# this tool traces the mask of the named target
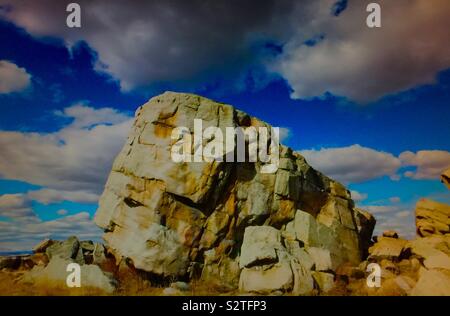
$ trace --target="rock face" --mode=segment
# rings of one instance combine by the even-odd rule
[[[417,202],[416,207],[416,222],[417,234],[421,237],[429,236],[436,234],[442,235],[450,233],[450,205],[445,204],[426,199],[422,199]]]
[[[226,127],[271,127],[265,123],[225,104],[218,103],[195,95],[167,92],[152,99],[137,110],[133,128],[124,147],[116,159],[100,200],[95,222],[105,230],[104,239],[117,258],[127,258],[136,268],[159,276],[185,279],[198,275],[206,281],[239,288],[243,291],[262,292],[280,291],[309,292],[314,280],[328,290],[331,278],[328,274],[339,265],[349,262],[357,265],[367,248],[367,236],[371,236],[375,220],[371,215],[355,209],[349,191],[339,183],[332,180],[310,167],[301,155],[284,146],[280,146],[279,167],[275,173],[262,173],[263,163],[258,161],[234,163],[217,160],[198,162],[174,162],[171,158],[171,148],[175,141],[171,137],[174,128],[185,127],[194,132],[194,119],[202,119],[203,129],[214,125],[224,131]],[[309,270],[330,270],[316,275],[313,279]],[[204,147],[211,140],[203,140]]]

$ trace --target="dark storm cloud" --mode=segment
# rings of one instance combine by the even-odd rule
[[[337,17],[330,17],[325,14],[318,15],[308,30],[313,33],[325,34],[324,39],[314,46],[304,45],[304,34],[295,34],[284,48],[284,54],[279,58],[276,70],[287,80],[294,91],[291,97],[305,99],[323,95],[328,92],[364,103],[374,101],[388,94],[402,92],[420,85],[436,83],[436,73],[450,67],[450,43],[449,39],[450,21],[450,0],[383,0],[375,1],[381,5],[381,27],[372,29],[366,26],[367,13],[366,8],[369,0],[349,1],[346,10]]]
[[[239,66],[252,58],[249,43],[263,37],[282,37],[282,19],[292,8],[292,1],[276,1],[272,0],[254,1],[249,0],[189,1],[178,0],[160,1],[110,1],[102,0],[78,1],[82,10],[82,29],[71,29],[65,26],[66,13],[65,8],[68,1],[22,1],[0,1],[11,4],[10,9],[5,16],[35,35],[51,35],[64,38],[69,45],[81,39],[86,40],[91,47],[99,53],[100,62],[97,66],[108,72],[121,80],[121,84],[124,89],[145,86],[153,82],[191,79],[200,73],[212,69],[223,70]]]
[[[235,76],[251,64],[256,63],[285,79],[293,89],[292,97],[304,99],[323,95],[327,92],[361,102],[370,102],[391,93],[397,93],[422,84],[434,83],[437,72],[450,67],[450,43],[448,39],[450,4],[449,0],[379,0],[382,10],[382,28],[372,30],[366,26],[366,5],[372,1],[316,0],[294,1],[254,0],[189,0],[149,1],[79,0],[82,10],[82,29],[71,29],[65,26],[67,1],[45,0],[40,1],[22,0],[0,0],[0,5],[7,9],[0,10],[1,15],[35,35],[61,37],[69,46],[83,39],[98,53],[97,69],[108,73],[118,80],[125,91],[163,82],[181,81],[194,84],[206,74],[214,73],[217,77]],[[255,43],[267,41],[283,46],[281,53],[269,60],[258,55],[254,48]],[[324,37],[314,45],[304,45],[319,36]]]

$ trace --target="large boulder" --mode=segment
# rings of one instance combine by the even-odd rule
[[[277,146],[276,133],[269,125],[226,104],[218,103],[196,95],[167,92],[153,98],[137,110],[135,120],[127,141],[115,160],[100,201],[94,222],[106,231],[103,236],[108,248],[116,257],[116,261],[125,258],[138,269],[160,276],[174,278],[189,278],[197,276],[210,282],[213,277],[236,288],[240,279],[242,290],[262,292],[276,288],[286,291],[293,290],[295,280],[305,279],[312,283],[309,273],[311,260],[302,263],[300,258],[310,258],[307,252],[309,246],[329,251],[332,269],[345,262],[357,264],[367,249],[374,223],[373,217],[356,209],[348,191],[344,186],[313,169],[300,154],[283,145]],[[278,167],[270,171],[267,162],[253,161],[234,163],[224,161],[223,156],[196,162],[172,161],[171,151],[176,140],[171,137],[177,127],[193,133],[196,118],[202,121],[202,131],[209,127],[218,127],[226,136],[226,127],[259,128],[266,127],[269,132],[268,148],[272,146],[271,154],[279,160]],[[213,138],[203,139],[202,147],[207,148]],[[296,286],[296,293],[308,292]],[[228,272],[232,273],[229,278],[220,277]],[[245,143],[246,151],[250,149],[250,141]],[[274,279],[279,284],[269,285]],[[296,264],[292,272],[292,259]]]

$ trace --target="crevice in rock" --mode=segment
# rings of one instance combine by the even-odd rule
[[[123,200],[125,204],[131,208],[139,207],[140,206],[144,206],[143,204],[129,197],[125,197],[127,198],[123,198],[125,199]]]

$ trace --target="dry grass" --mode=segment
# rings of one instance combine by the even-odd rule
[[[10,272],[0,271],[0,296],[97,296],[110,295],[98,289],[86,287],[78,288],[69,288],[63,285],[54,283],[25,284],[19,281],[24,272]],[[164,287],[152,287],[149,282],[141,279],[129,278],[126,282],[122,281],[117,289],[112,295],[119,296],[159,296],[163,295]],[[210,284],[192,282],[190,291],[184,292],[180,292],[179,295],[208,296],[231,295],[236,295],[236,292],[225,292],[221,291]]]
[[[70,288],[54,283],[45,283],[47,284],[40,283],[35,285],[20,283],[19,278],[24,273],[18,272],[0,272],[0,296],[78,296],[105,295],[105,293],[98,289],[86,287],[82,288]]]

